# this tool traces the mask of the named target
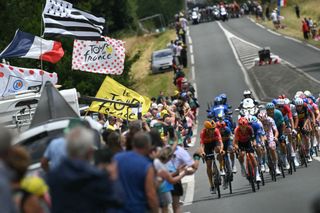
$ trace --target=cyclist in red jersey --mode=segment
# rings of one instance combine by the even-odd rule
[[[254,165],[253,166],[255,167],[256,181],[261,181],[261,179],[260,175],[258,171],[258,165],[254,155],[254,151],[253,147],[251,143],[253,140],[254,146],[255,144],[254,135],[254,131],[250,125],[249,125],[248,121],[245,117],[241,117],[238,121],[238,126],[234,131],[234,138],[233,143],[236,150],[240,149],[239,157],[238,157],[241,167],[241,172],[244,177],[246,176],[246,172],[244,164],[244,158],[245,152],[249,152],[250,154],[250,158]]]
[[[217,157],[219,161],[220,167],[221,168],[223,157],[223,145],[221,135],[218,128],[216,128],[216,123],[213,121],[205,121],[204,123],[204,127],[201,131],[200,136],[200,144],[202,152],[202,156],[213,154],[213,152],[217,153],[218,155]],[[214,194],[215,190],[212,178],[213,178],[212,163],[212,158],[206,158],[207,173],[210,186],[210,192]]]

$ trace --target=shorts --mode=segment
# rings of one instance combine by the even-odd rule
[[[209,143],[205,143],[204,146],[204,150],[206,155],[209,155],[214,153],[214,151],[215,147],[220,145],[220,143],[218,142],[213,142]]]
[[[174,188],[171,192],[172,196],[182,196],[183,194],[183,187],[181,181],[180,181],[173,185]]]
[[[269,140],[271,141],[268,140],[267,144],[268,142],[268,147],[274,150],[276,149],[276,142],[273,140]]]
[[[164,192],[158,193],[160,207],[163,208],[161,207],[166,207],[172,203],[172,195],[170,191],[168,192]]]
[[[238,142],[238,146],[241,151],[245,151],[250,153],[254,153],[254,150],[250,141],[246,142]]]
[[[233,149],[232,141],[230,140],[223,142],[223,146],[224,146],[223,150],[226,151],[232,151]]]

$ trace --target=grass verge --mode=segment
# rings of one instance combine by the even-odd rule
[[[284,18],[284,20],[280,21],[283,23],[282,24],[286,26],[286,28],[277,30],[276,31],[274,27],[272,21],[260,21],[262,20],[256,21],[259,23],[279,33],[304,41],[303,34],[301,29],[302,27],[301,22],[302,18],[307,17],[307,18],[311,17],[318,25],[319,28],[320,26],[320,17],[319,4],[319,0],[292,0],[286,8],[281,8],[281,14]],[[295,9],[294,8],[296,4],[298,4],[300,8],[300,19],[297,18],[295,13]],[[320,41],[316,41],[310,38],[307,42],[318,47],[320,47]]]
[[[173,71],[154,75],[151,74],[150,69],[150,61],[151,55],[153,51],[162,49],[166,47],[170,40],[174,40],[176,36],[174,30],[168,30],[168,31],[158,34],[144,36],[138,37],[133,37],[125,39],[126,43],[126,48],[129,56],[132,56],[139,51],[141,52],[141,57],[137,62],[132,65],[130,74],[132,79],[133,83],[132,89],[136,91],[141,94],[149,97],[158,96],[160,91],[164,91],[164,95],[172,95],[175,89],[175,87],[172,82],[173,82]]]

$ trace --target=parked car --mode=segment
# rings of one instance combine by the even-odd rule
[[[172,64],[173,58],[173,54],[171,49],[162,49],[164,50],[155,51],[152,53],[151,60],[151,69],[153,74],[163,72],[167,70],[172,70],[172,68],[173,62]]]

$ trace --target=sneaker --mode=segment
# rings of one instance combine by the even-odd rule
[[[234,173],[237,173],[237,169],[235,165],[234,165],[232,169],[233,174]]]
[[[224,190],[228,189],[228,182],[224,181],[223,187],[223,191]]]
[[[216,194],[216,188],[215,187],[211,187],[210,190],[211,195],[212,194]]]
[[[308,159],[307,160],[308,162],[312,162],[312,157],[311,156],[307,157]]]
[[[288,170],[290,169],[290,166],[288,162],[287,158],[285,158],[285,169]]]
[[[220,169],[220,174],[221,176],[225,176],[226,174],[223,168],[221,171]]]
[[[260,175],[257,175],[256,178],[256,182],[261,182],[262,181]]]
[[[265,166],[265,172],[268,173],[270,172],[270,170],[268,166]]]
[[[281,171],[279,169],[277,165],[275,172],[276,172],[276,175],[281,175]]]
[[[265,165],[263,163],[261,166],[261,172],[265,172],[266,170]]]
[[[246,177],[246,173],[245,168],[241,168],[241,175],[244,177]]]
[[[295,167],[299,167],[300,165],[298,161],[296,156],[295,155],[294,160]]]

